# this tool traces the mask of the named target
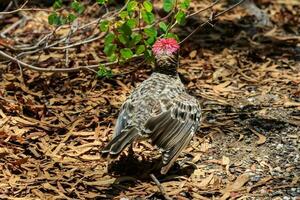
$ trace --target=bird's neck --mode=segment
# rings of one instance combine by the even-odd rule
[[[177,69],[176,71],[176,67],[172,68],[174,67],[167,66],[161,67],[163,66],[158,66],[160,67],[155,67],[153,71],[154,72],[163,74],[173,76],[177,76],[178,74]]]
[[[166,57],[162,57],[156,58],[155,63],[154,69],[153,71],[158,73],[165,74],[171,76],[177,77],[178,75],[177,69],[178,63],[178,59],[174,58],[176,57],[164,56]]]

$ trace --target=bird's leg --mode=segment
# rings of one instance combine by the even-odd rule
[[[110,154],[107,156],[107,160],[106,164],[105,168],[106,166],[106,170],[108,173],[109,169],[109,165],[110,165],[112,160]]]
[[[132,142],[129,146],[128,152],[128,156],[132,157],[134,154],[133,146],[134,148],[134,143]]]

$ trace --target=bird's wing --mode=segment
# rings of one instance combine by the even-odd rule
[[[133,107],[130,102],[131,101],[126,101],[122,106],[120,110],[119,115],[117,119],[113,136],[113,138],[120,134],[121,134],[122,130],[130,124],[133,113]]]
[[[114,154],[114,155],[118,154],[129,144],[138,136],[139,131],[135,127],[131,126],[131,122],[133,114],[133,107],[131,104],[131,102],[129,98],[122,106],[120,110],[120,113],[117,120],[114,133],[113,138],[109,143],[101,152],[105,154],[106,153]]]
[[[160,101],[160,104],[154,113],[160,110],[159,113],[147,120],[145,124],[145,132],[151,139],[153,143],[160,148],[163,152],[163,164],[162,173],[166,173],[173,163],[177,158],[182,150],[187,146],[195,132],[196,132],[199,126],[201,114],[201,109],[199,104],[197,100],[193,97],[185,93],[182,93],[174,98],[164,101]]]

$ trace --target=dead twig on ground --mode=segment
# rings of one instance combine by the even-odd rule
[[[23,9],[26,5],[28,2],[28,0],[26,0],[21,6],[21,7],[17,9],[12,11],[8,11],[0,12],[0,15],[4,15],[17,13]]]
[[[89,70],[89,71],[98,69],[99,67],[99,65],[92,65],[82,66],[71,68],[42,68],[31,65],[20,60],[16,58],[11,56],[4,52],[0,50],[0,55],[6,58],[23,66],[31,70],[37,71],[40,72],[54,72],[65,73],[78,71],[83,70]],[[117,61],[104,63],[101,63],[101,65],[106,66],[110,66],[115,65],[119,63],[118,59]],[[142,56],[143,55],[139,55],[137,56],[133,56],[132,59],[141,58]]]
[[[155,176],[154,174],[150,174],[150,176],[155,183],[159,189],[161,193],[164,197],[165,199],[169,200],[173,199],[169,197],[166,192],[164,188]]]

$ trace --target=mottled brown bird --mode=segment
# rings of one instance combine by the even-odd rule
[[[126,100],[122,106],[117,120],[113,138],[109,143],[102,151],[102,153],[108,153],[112,155],[117,155],[129,144],[135,140],[141,138],[150,139],[153,145],[157,146],[160,150],[162,154],[162,164],[161,173],[166,174],[181,152],[189,143],[196,132],[200,124],[201,110],[198,100],[187,93],[177,73],[178,61],[178,54],[179,46],[176,40],[172,39],[159,39],[153,46],[152,50],[155,57],[155,64],[154,71],[150,77],[139,85]]]

